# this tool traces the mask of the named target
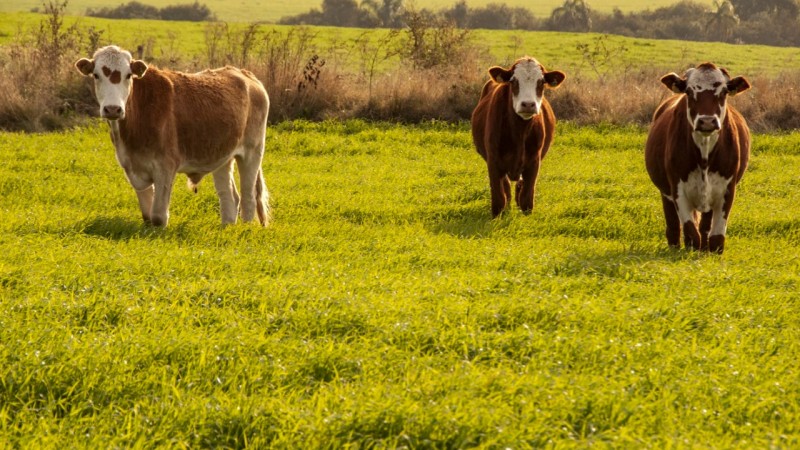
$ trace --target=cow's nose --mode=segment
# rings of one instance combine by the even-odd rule
[[[522,101],[520,104],[521,112],[525,112],[534,114],[538,113],[538,111],[537,106],[535,102]]]
[[[698,119],[695,127],[696,131],[707,132],[711,132],[715,131],[720,130],[721,126],[718,118],[714,116],[702,116],[697,118]]]
[[[120,118],[123,110],[121,106],[113,105],[107,105],[103,107],[102,114],[104,118],[113,119]]]

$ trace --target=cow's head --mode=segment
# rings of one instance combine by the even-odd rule
[[[131,92],[132,76],[142,77],[147,69],[147,64],[139,60],[133,60],[130,53],[115,46],[106,46],[96,51],[91,60],[84,58],[77,61],[75,65],[80,72],[86,76],[93,76],[95,80],[94,85],[96,98],[100,106],[100,116],[110,120],[124,119],[126,101]]]
[[[544,68],[535,58],[525,57],[516,61],[512,67],[508,69],[497,66],[489,68],[489,74],[496,83],[507,83],[511,85],[513,107],[516,114],[527,121],[540,112],[545,88],[554,88],[559,86],[566,77],[564,73],[559,71],[553,71],[547,72]]]
[[[727,97],[743,92],[750,88],[749,82],[743,77],[738,77],[731,79],[727,71],[710,63],[705,63],[688,70],[683,79],[673,72],[661,78],[661,82],[675,93],[685,93],[687,98],[687,116],[693,131],[703,134],[708,135],[719,131],[725,119]]]

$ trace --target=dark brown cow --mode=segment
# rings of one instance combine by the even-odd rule
[[[248,71],[230,67],[189,74],[158,69],[138,60],[133,60],[130,53],[115,46],[108,46],[97,51],[91,60],[83,58],[75,64],[82,74],[95,77],[94,86],[102,117],[108,120],[117,159],[136,192],[144,222],[166,227],[169,216],[169,203],[176,172],[187,173],[192,189],[207,173],[213,173],[215,187],[220,201],[222,224],[235,223],[240,206],[243,221],[254,220],[256,213],[262,225],[266,225],[269,217],[268,194],[263,178],[261,165],[264,148],[269,99],[261,83]],[[237,191],[233,176],[234,158],[239,170],[242,198]]]
[[[750,148],[750,132],[745,120],[740,113],[727,103],[727,98],[747,90],[751,86],[744,77],[731,78],[726,70],[708,62],[687,71],[683,78],[673,73],[661,77],[661,82],[677,94],[665,100],[655,112],[646,145],[645,157],[647,170],[652,181],[660,189],[666,223],[666,235],[669,246],[680,246],[680,233],[682,225],[686,248],[707,250],[720,253],[724,250],[727,223],[734,198],[735,190],[747,167]],[[699,232],[696,214],[700,213]]]
[[[511,180],[516,182],[515,197],[517,205],[526,213],[533,209],[535,187],[541,160],[546,154],[552,142],[556,120],[552,108],[544,96],[544,88],[555,88],[563,82],[565,75],[559,71],[547,71],[535,58],[525,57],[518,60],[508,69],[496,66],[489,69],[490,79],[484,86],[471,120],[473,141],[477,151],[487,163],[491,193],[491,209],[494,217],[502,212],[511,196],[510,185]]]

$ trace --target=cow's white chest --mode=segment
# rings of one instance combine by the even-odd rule
[[[716,172],[707,173],[709,171],[698,168],[689,174],[687,180],[679,182],[677,196],[679,202],[689,209],[704,212],[721,207],[724,200],[724,196],[731,179],[722,176]]]
[[[152,178],[152,174],[135,170],[135,166],[129,151],[121,137],[117,121],[110,121],[112,142],[115,148],[115,156],[120,166],[122,167],[127,178],[132,187],[137,190],[143,190],[149,188],[153,183]]]
[[[700,150],[702,158],[707,161],[711,152],[715,146],[718,140],[719,136],[719,132],[715,132],[710,134],[706,134],[697,132],[692,133],[693,140]]]

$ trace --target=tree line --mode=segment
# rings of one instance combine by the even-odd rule
[[[113,8],[107,7],[94,9],[89,7],[86,12],[86,16],[116,19],[143,19],[177,21],[209,21],[216,20],[216,17],[207,5],[201,4],[197,1],[193,3],[170,5],[159,8],[136,1],[131,1]]]
[[[710,4],[694,0],[683,0],[670,6],[627,13],[615,8],[610,14],[593,10],[588,0],[566,0],[546,18],[538,18],[525,8],[512,7],[502,3],[492,3],[484,7],[469,7],[466,0],[460,0],[450,7],[435,11],[427,8],[418,9],[404,4],[402,0],[323,0],[321,6],[304,13],[282,18],[279,23],[298,25],[319,25],[370,28],[401,28],[406,26],[409,17],[422,18],[431,23],[446,21],[455,27],[467,29],[511,29],[607,33],[635,37],[758,44],[781,46],[800,46],[800,0],[715,0]]]

